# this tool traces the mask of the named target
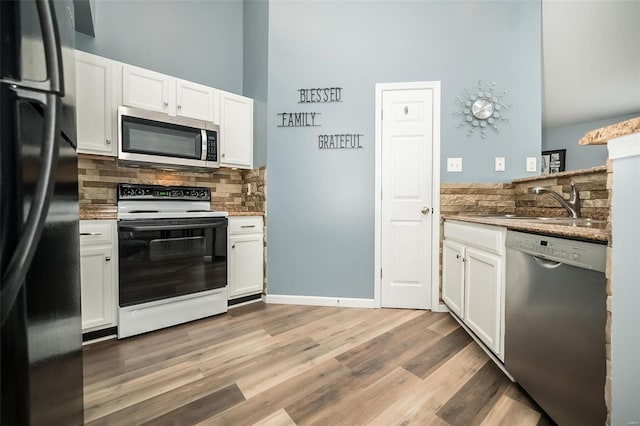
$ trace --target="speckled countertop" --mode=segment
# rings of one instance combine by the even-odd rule
[[[583,138],[579,142],[580,145],[591,145],[606,144],[609,140],[630,134],[640,132],[640,116],[632,119],[628,120],[608,126],[593,130],[585,134]]]
[[[117,219],[117,206],[113,204],[95,204],[91,205],[80,205],[80,220],[100,220]],[[228,213],[230,217],[235,216],[265,216],[265,212],[236,212],[230,211]]]
[[[114,204],[98,204],[84,205],[80,204],[80,220],[100,220],[117,219],[117,206]]]
[[[512,219],[489,216],[485,216],[447,215],[442,218],[446,220],[456,220],[504,227],[513,230],[543,234],[553,236],[584,240],[604,242],[609,241],[610,232],[607,228],[607,223],[594,223],[589,226],[576,226],[569,224],[551,224],[533,220],[531,221],[524,219]]]

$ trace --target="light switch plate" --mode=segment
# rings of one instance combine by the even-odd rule
[[[527,157],[526,160],[526,171],[529,172],[536,172],[537,170],[537,161],[536,157]]]
[[[505,157],[495,157],[495,171],[499,171],[501,172],[505,171]]]
[[[447,172],[462,172],[462,158],[447,158]]]

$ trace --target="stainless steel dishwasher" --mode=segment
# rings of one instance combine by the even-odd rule
[[[509,231],[506,238],[505,367],[542,408],[560,425],[602,425],[606,422],[605,389],[606,359],[605,352],[606,293],[605,265],[606,261],[606,245],[519,232]]]

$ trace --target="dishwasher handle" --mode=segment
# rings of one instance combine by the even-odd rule
[[[537,264],[542,267],[548,269],[553,269],[557,268],[563,264],[562,262],[551,261],[537,256],[531,255],[529,256],[533,257]]]

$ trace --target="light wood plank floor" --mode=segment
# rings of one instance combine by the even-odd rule
[[[227,314],[119,341],[113,340],[84,347],[85,423],[100,425],[148,424],[153,425],[366,425],[473,425],[531,425],[552,423],[517,385],[510,382],[448,314],[412,310],[340,308],[266,304],[259,302],[229,310]]]

